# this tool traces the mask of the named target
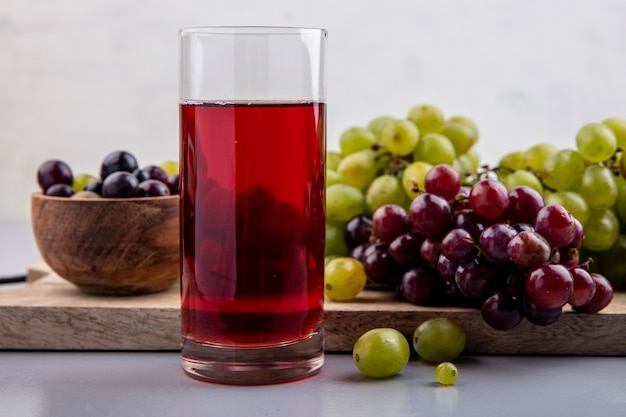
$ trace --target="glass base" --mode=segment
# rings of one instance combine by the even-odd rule
[[[324,343],[323,332],[313,334],[309,339],[301,341],[274,347],[250,348],[238,348],[224,347],[197,343],[189,340],[183,339],[181,352],[183,369],[186,374],[194,378],[206,381],[227,384],[247,385],[280,383],[304,378],[316,374],[322,367],[324,360],[323,347]]]

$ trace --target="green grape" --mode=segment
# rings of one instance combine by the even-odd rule
[[[360,189],[365,189],[376,176],[377,168],[373,152],[370,150],[362,150],[348,155],[343,158],[339,164],[337,170],[342,182]]]
[[[336,171],[341,160],[342,160],[342,155],[337,152],[332,151],[328,151],[327,153],[326,160],[326,165],[328,169]]]
[[[454,147],[457,156],[464,154],[476,143],[477,139],[475,136],[475,131],[470,127],[468,125],[448,120],[444,124],[440,133],[448,138]]]
[[[366,214],[371,215],[380,207],[386,204],[395,204],[401,206],[406,206],[407,198],[405,191],[399,179],[395,176],[387,174],[376,177],[372,182],[371,182],[365,193],[365,198]]]
[[[410,109],[407,118],[415,124],[419,131],[420,135],[425,135],[429,133],[435,133],[440,131],[443,126],[445,120],[442,112],[438,107],[431,105],[425,104],[416,106]]]
[[[356,342],[353,349],[353,360],[356,366],[364,375],[374,378],[383,378],[395,375],[402,371],[409,361],[410,355],[410,346],[403,334],[397,330],[392,328],[374,328],[361,335]]]
[[[621,290],[626,289],[626,235],[620,234],[612,247],[605,251],[599,253],[593,257],[594,261],[594,264],[599,264],[600,268],[600,273],[606,277],[614,286],[619,286]]]
[[[626,185],[621,185],[618,190],[618,198],[615,207],[615,211],[619,219],[622,224],[626,224]]]
[[[395,120],[392,116],[385,115],[379,116],[373,119],[368,123],[367,128],[369,130],[374,134],[377,140],[379,140],[380,136],[382,130],[388,122]]]
[[[616,155],[618,158],[617,165],[619,168],[621,175],[621,176],[617,177],[622,179],[626,178],[626,158],[623,153],[617,153]]]
[[[411,154],[417,146],[419,138],[419,132],[416,126],[411,121],[403,119],[398,119],[387,123],[380,132],[380,141],[385,148],[394,155],[403,156]]]
[[[91,191],[86,191],[82,190],[84,191],[79,191],[74,193],[70,198],[77,199],[81,198],[92,199],[96,199],[101,198],[103,197],[99,194],[95,192]]]
[[[76,193],[85,189],[85,186],[91,182],[98,181],[96,177],[92,175],[84,173],[74,175],[72,184],[71,186],[73,191]]]
[[[344,228],[330,223],[326,223],[325,230],[325,256],[344,256],[349,253],[349,249],[345,241],[344,236]]]
[[[324,292],[327,297],[334,301],[348,301],[355,298],[365,287],[367,280],[367,276],[363,264],[359,261],[353,258],[345,256],[340,256],[333,259],[325,266],[324,273]]]
[[[619,220],[612,210],[607,209],[605,210],[592,210],[589,218],[584,227],[584,231],[585,237],[582,246],[589,250],[599,252],[607,250],[615,243],[619,235]]]
[[[542,169],[546,159],[551,155],[558,151],[557,147],[553,145],[545,143],[535,145],[530,148],[524,153],[523,160],[523,164],[525,169],[529,168],[538,172]]]
[[[611,129],[616,137],[617,145],[619,147],[626,149],[626,120],[619,118],[610,118],[603,121],[602,123]]]
[[[347,129],[342,133],[339,139],[339,143],[342,155],[346,156],[364,149],[371,149],[376,140],[375,134],[366,128],[355,126]]]
[[[576,143],[578,152],[588,161],[593,162],[602,162],[607,160],[613,156],[617,148],[617,140],[615,135],[611,129],[606,125],[601,123],[588,123],[579,130],[576,136]]]
[[[160,166],[164,169],[168,176],[171,175],[178,174],[179,172],[179,162],[177,161],[171,160],[167,160],[163,162],[162,162]]]
[[[459,115],[455,115],[447,119],[448,123],[449,122],[459,123],[465,125],[470,128],[473,132],[473,144],[477,142],[479,138],[479,131],[478,127],[474,121],[468,117]]]
[[[418,195],[425,191],[424,181],[427,173],[434,165],[420,161],[416,161],[407,166],[404,171],[402,177],[402,184],[405,191],[410,200],[412,200]],[[416,191],[413,189],[417,186],[420,191]]]
[[[458,369],[453,363],[449,362],[443,362],[438,364],[434,372],[435,377],[438,382],[443,385],[451,385],[455,383],[458,377]]]
[[[364,195],[361,190],[346,184],[339,183],[329,186],[326,190],[326,216],[329,221],[347,222],[355,216],[364,213],[365,207]]]
[[[427,320],[419,325],[414,332],[413,339],[413,345],[416,352],[422,359],[431,362],[440,362],[451,361],[458,357],[464,350],[466,341],[466,336],[463,328],[453,321],[447,318],[441,317]]]
[[[464,156],[468,157],[472,163],[472,172],[475,172],[480,166],[480,156],[476,148],[472,147],[466,152]]]
[[[585,199],[591,210],[598,210],[610,208],[614,205],[617,200],[618,194],[618,188],[613,175],[610,169],[604,165],[598,164],[593,164],[586,167],[582,175],[578,189],[579,194]]]
[[[585,169],[585,162],[580,153],[574,150],[564,149],[556,152],[548,157],[545,161],[540,174],[545,185],[551,189],[558,191],[563,191],[575,188],[579,180]]]
[[[436,133],[431,133],[421,137],[413,154],[414,160],[426,162],[432,165],[443,164],[452,165],[456,157],[456,153],[452,142],[444,135]]]
[[[527,186],[533,188],[543,195],[544,189],[540,179],[534,174],[530,171],[524,170],[518,170],[504,177],[502,181],[505,185],[509,191],[518,186]]]
[[[516,151],[510,153],[503,156],[499,162],[498,167],[499,168],[498,173],[500,178],[504,178],[508,175],[515,171],[519,170],[523,170],[527,168],[524,163],[524,158],[525,152],[521,151]]]
[[[548,194],[545,198],[546,205],[553,204],[559,204],[565,208],[569,212],[583,225],[586,223],[590,215],[590,209],[584,198],[576,192],[570,191],[561,191]]]
[[[339,183],[341,182],[341,178],[339,174],[335,171],[327,168],[326,173],[326,185],[327,187],[334,184]]]
[[[458,156],[455,160],[452,165],[463,177],[476,171],[474,167],[471,159],[466,153],[462,155]]]

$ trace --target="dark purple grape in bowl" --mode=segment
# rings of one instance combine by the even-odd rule
[[[160,181],[153,179],[149,179],[142,182],[140,182],[137,188],[137,197],[150,197],[165,196],[170,195],[170,191],[168,185]]]
[[[71,197],[74,193],[71,186],[66,184],[54,184],[46,189],[45,194],[49,196],[64,197]]]
[[[168,176],[166,171],[161,167],[157,165],[149,165],[141,169],[137,169],[132,173],[136,176],[140,183],[150,179],[159,181],[167,184],[168,180]]]
[[[102,195],[106,198],[129,198],[136,197],[138,193],[138,188],[139,182],[135,176],[132,173],[124,171],[118,171],[111,174],[104,179],[102,186]]]
[[[103,180],[113,173],[120,171],[132,173],[138,169],[138,163],[136,158],[129,152],[120,150],[109,153],[103,160],[101,165],[100,174],[101,179]]]
[[[37,173],[38,182],[41,188],[44,192],[51,186],[57,184],[65,184],[71,186],[73,182],[73,174],[70,167],[65,162],[54,159],[46,161],[39,166]]]

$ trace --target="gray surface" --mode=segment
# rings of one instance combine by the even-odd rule
[[[434,382],[433,367],[414,358],[398,377],[382,380],[367,379],[356,370],[349,354],[328,354],[322,372],[308,380],[272,386],[238,387],[217,385],[194,380],[181,373],[178,352],[0,352],[0,415],[17,417],[54,416],[270,416],[395,416],[482,416],[557,416],[614,417],[626,415],[626,391],[623,377],[626,373],[626,359],[561,357],[541,358],[519,357],[468,357],[457,360],[460,377],[455,386],[443,387]]]

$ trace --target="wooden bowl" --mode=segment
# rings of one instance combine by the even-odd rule
[[[77,199],[46,196],[41,193],[31,195],[31,219],[35,240],[43,259],[57,275],[74,284],[85,293],[107,295],[130,295],[159,292],[170,288],[179,278],[179,196],[120,199]]]

